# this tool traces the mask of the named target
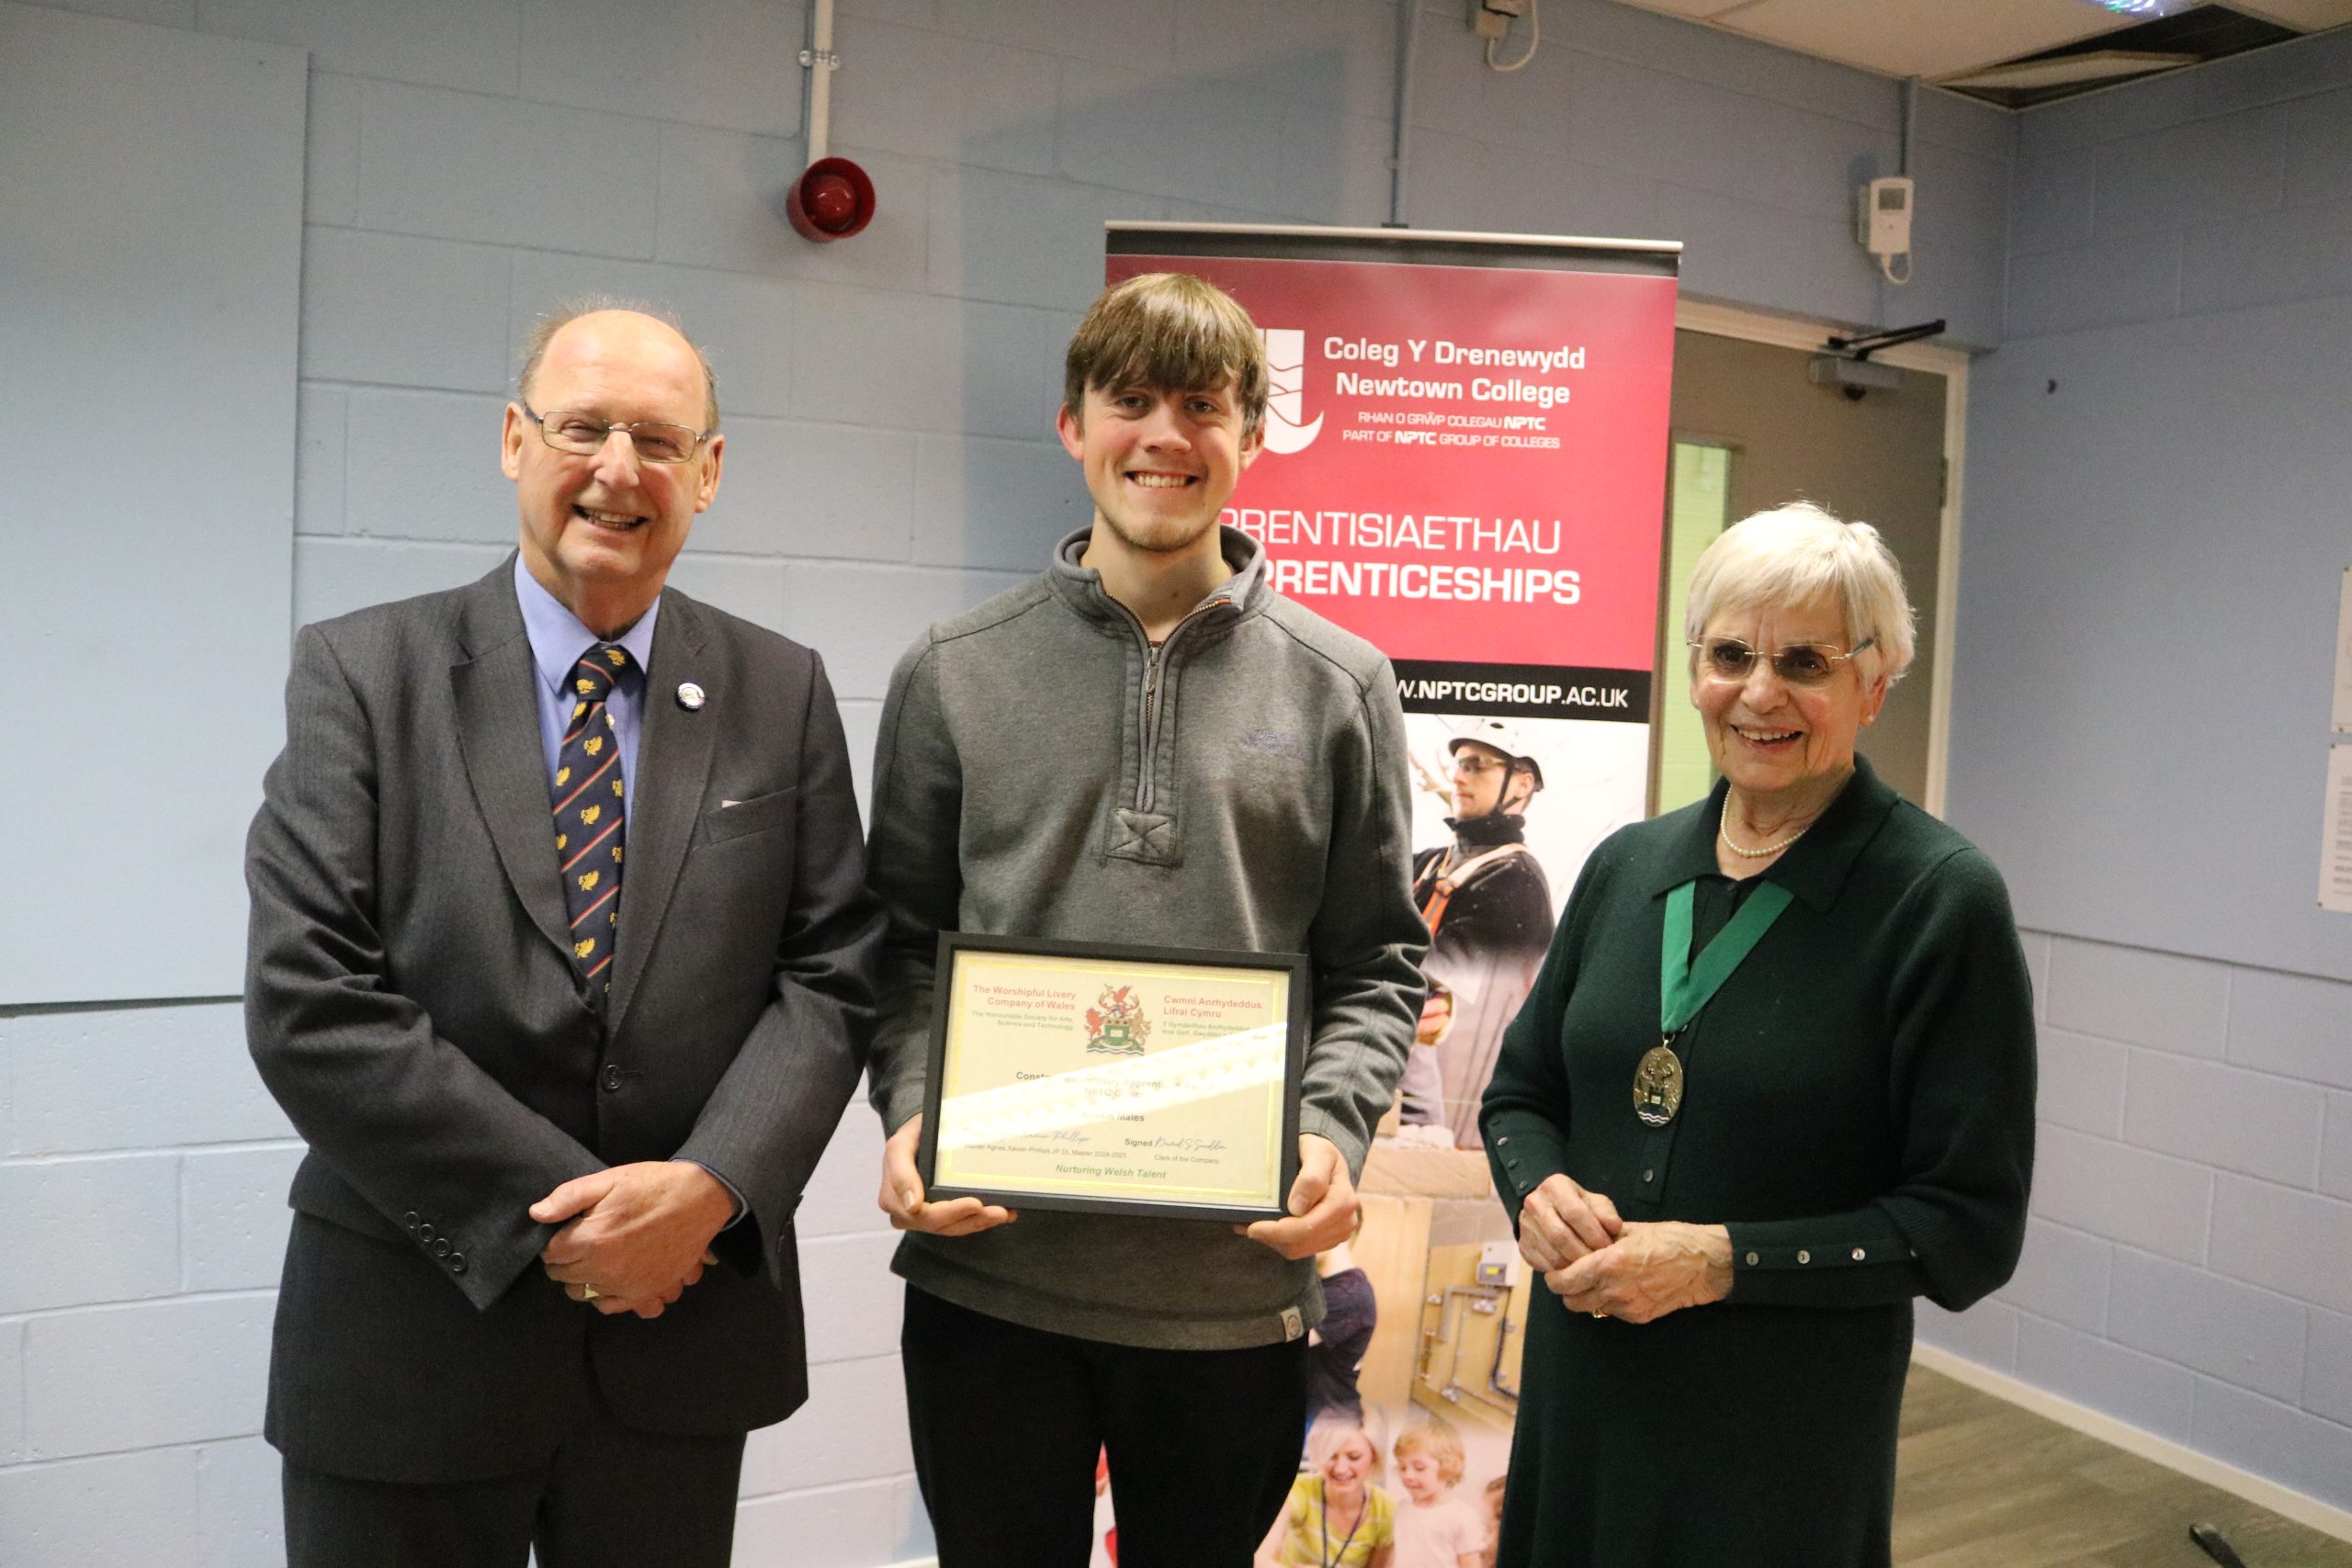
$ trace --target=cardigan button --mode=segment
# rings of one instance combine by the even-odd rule
[[[1852,1259],[1856,1261],[1865,1260],[1866,1255],[1865,1248],[1856,1247],[1851,1254]]]
[[[1800,1249],[1797,1254],[1797,1261],[1801,1264],[1810,1264],[1810,1250]]]
[[[1758,1254],[1751,1250],[1745,1255],[1745,1260],[1747,1265],[1752,1267],[1758,1264]]]

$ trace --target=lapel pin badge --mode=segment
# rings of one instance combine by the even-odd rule
[[[679,705],[689,712],[699,710],[704,706],[707,699],[705,690],[698,684],[692,682],[681,682],[677,690],[676,696]]]

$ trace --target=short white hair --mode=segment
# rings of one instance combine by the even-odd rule
[[[1685,640],[1695,644],[1717,615],[1768,605],[1792,606],[1826,596],[1839,607],[1849,649],[1870,638],[1877,670],[1892,682],[1907,672],[1915,654],[1914,615],[1905,590],[1900,564],[1875,528],[1867,523],[1844,521],[1815,504],[1798,502],[1751,515],[1725,529],[1701,555],[1690,580],[1685,624]]]

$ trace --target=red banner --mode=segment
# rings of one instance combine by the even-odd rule
[[[1676,286],[1673,277],[1619,273],[1338,261],[1120,254],[1108,258],[1111,281],[1155,269],[1196,272],[1233,292],[1266,333],[1276,381],[1266,452],[1243,478],[1226,519],[1267,544],[1276,588],[1386,649],[1400,666],[1438,665],[1433,679],[1473,680],[1460,665],[1520,666],[1521,702],[1499,705],[1472,690],[1408,692],[1408,707],[1646,721],[1657,615]],[[1597,671],[1640,672],[1640,682],[1593,681],[1573,677]],[[1532,670],[1569,673],[1567,680],[1532,678]]]

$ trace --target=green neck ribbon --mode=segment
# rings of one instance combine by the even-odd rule
[[[1698,1014],[1792,900],[1790,889],[1775,882],[1762,882],[1702,953],[1694,966],[1690,960],[1696,879],[1673,887],[1667,899],[1661,963],[1661,1031],[1669,1040]]]

